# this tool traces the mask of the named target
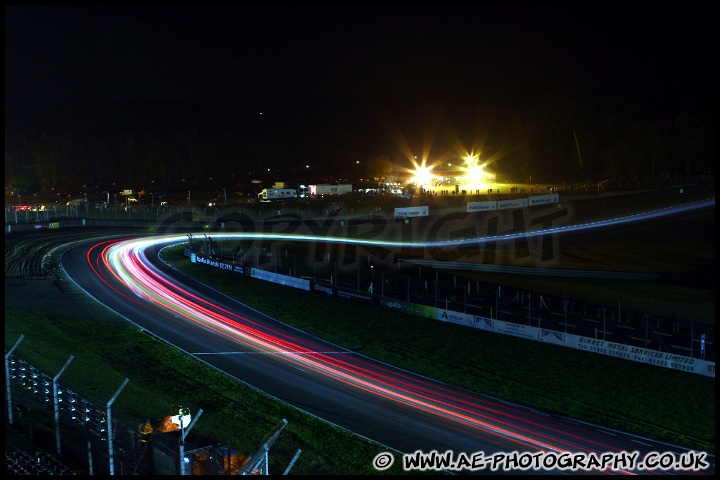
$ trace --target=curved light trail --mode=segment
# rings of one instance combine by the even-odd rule
[[[149,260],[149,252],[159,247],[188,242],[185,235],[163,235],[147,238],[109,241],[95,245],[87,252],[87,260],[97,277],[118,296],[152,311],[181,326],[200,328],[246,350],[266,355],[270,361],[280,362],[335,382],[341,387],[382,401],[397,409],[423,413],[432,421],[443,425],[460,435],[494,443],[498,451],[510,451],[596,453],[614,452],[620,450],[613,435],[586,435],[585,426],[562,421],[527,409],[506,404],[380,363],[350,351],[332,347],[318,339],[314,340],[240,314],[227,307],[220,306],[178,284]],[[602,227],[684,212],[714,205],[712,200],[615,219],[553,229],[552,233]],[[214,233],[216,239],[317,241],[317,237],[266,233]],[[550,233],[546,230],[502,236],[427,243],[412,243],[412,247],[446,246]],[[409,247],[408,243],[331,237],[322,237],[327,242]],[[630,473],[613,469],[612,473]]]

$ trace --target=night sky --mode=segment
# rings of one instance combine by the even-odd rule
[[[8,128],[96,134],[123,130],[180,132],[190,130],[203,132],[242,131],[262,136],[269,132],[297,143],[298,161],[306,161],[320,143],[358,151],[359,155],[376,155],[401,139],[415,150],[445,126],[464,139],[499,111],[507,118],[520,113],[531,99],[544,94],[576,104],[627,111],[626,101],[639,116],[675,108],[691,91],[715,92],[715,9],[711,6],[676,5],[670,6],[383,6],[155,6],[5,6],[5,121]]]

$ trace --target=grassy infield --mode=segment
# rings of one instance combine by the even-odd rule
[[[165,257],[183,271],[276,318],[361,353],[478,392],[619,429],[661,439],[714,453],[714,379],[707,378],[489,333],[360,305],[348,309],[346,302],[327,297],[313,304],[313,315],[306,315],[311,293],[228,274],[232,282],[218,277],[217,270],[189,263],[179,249],[165,252]],[[284,417],[289,423],[279,438],[276,454],[285,457],[276,461],[286,466],[297,447],[303,451],[292,473],[325,474],[373,474],[370,461],[383,448],[309,417],[227,377],[121,322],[46,317],[6,308],[5,341],[8,349],[22,333],[25,337],[16,354],[45,372],[58,372],[71,353],[75,358],[63,377],[65,383],[98,399],[109,399],[126,377],[131,380],[114,405],[139,415],[158,419],[168,414],[168,405],[180,403],[205,411],[195,428],[233,446],[244,445],[250,454],[264,435]],[[340,310],[346,313],[342,319],[335,314]]]
[[[310,293],[229,274],[222,278],[216,270],[189,263],[178,249],[166,251],[164,257],[180,270],[276,318],[342,346],[389,363],[481,393],[611,427],[715,453],[714,379],[484,332],[359,304],[347,309],[347,301],[324,297],[322,302],[312,301]],[[289,422],[271,451],[270,462],[283,469],[299,447],[303,451],[291,472],[298,474],[374,474],[370,460],[384,448],[305,415],[188,357],[104,312],[80,318],[51,317],[5,308],[5,349],[13,345],[21,333],[25,338],[15,353],[44,372],[57,372],[72,354],[75,358],[61,380],[81,392],[107,402],[127,377],[130,381],[114,405],[141,417],[160,418],[169,414],[167,406],[178,403],[205,411],[194,428],[227,444],[253,454],[260,441],[282,418]],[[307,315],[307,304],[313,303],[313,315]],[[388,473],[403,473],[396,465]],[[86,310],[98,312],[97,308],[89,304]]]

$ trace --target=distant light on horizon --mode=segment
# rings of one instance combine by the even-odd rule
[[[418,185],[425,185],[429,184],[432,180],[434,176],[432,172],[432,167],[420,167],[416,169],[413,179]]]

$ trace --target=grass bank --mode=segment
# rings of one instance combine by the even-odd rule
[[[113,405],[125,412],[142,418],[159,419],[170,414],[169,407],[175,404],[192,406],[195,414],[200,407],[204,410],[196,425],[196,430],[246,454],[252,454],[259,448],[261,439],[283,418],[289,422],[270,451],[269,464],[282,472],[299,448],[302,452],[292,470],[292,474],[327,475],[366,475],[379,474],[370,464],[374,456],[387,449],[288,406],[215,370],[135,328],[114,321],[101,323],[81,318],[58,317],[5,308],[5,343],[7,351],[22,334],[23,338],[14,354],[47,374],[55,375],[73,354],[73,359],[61,378],[63,384],[97,400],[100,406],[112,398],[126,377],[130,380]],[[54,436],[37,423],[35,440],[41,443],[44,436],[49,443],[43,447],[54,452]],[[403,474],[402,470],[393,467],[385,473]]]
[[[327,297],[320,303],[314,294],[231,274],[219,275],[217,270],[190,263],[178,249],[165,251],[164,258],[181,271],[249,305],[291,325],[368,356],[481,393],[575,418],[715,453],[715,389],[714,379],[499,335],[371,307]],[[123,322],[40,314],[5,308],[5,345],[8,350],[22,333],[26,337],[15,353],[43,371],[57,373],[71,355],[76,357],[62,378],[72,387],[106,402],[127,377],[130,381],[114,405],[142,417],[160,418],[168,414],[168,405],[179,403],[203,408],[204,414],[196,428],[228,445],[253,451],[262,437],[283,417],[289,422],[271,456],[271,463],[285,465],[299,447],[303,451],[292,472],[296,474],[376,474],[370,460],[385,449],[302,413],[195,360]],[[563,254],[580,256],[567,246]],[[314,305],[312,315],[308,314],[308,304]],[[382,473],[403,473],[399,469]]]
[[[267,314],[324,339],[382,361],[477,392],[610,427],[714,452],[715,426],[707,418],[714,418],[715,400],[714,379],[510,337],[359,304],[347,309],[347,301],[328,297],[318,303],[312,293],[242,277],[234,274],[218,275],[218,271],[191,262],[183,257],[181,248],[164,250],[164,259],[181,271]],[[308,311],[308,304],[313,304],[312,315]]]
[[[164,251],[164,259],[181,271],[249,305],[298,328],[368,356],[461,387],[495,397],[610,427],[710,452],[715,450],[714,412],[715,402],[714,379],[519,339],[358,304],[349,309],[345,301],[325,296],[320,303],[311,293],[251,279],[190,263],[182,254],[181,247]],[[292,473],[323,474],[375,474],[369,461],[384,448],[297,411],[191,358],[148,335],[122,323],[89,321],[78,318],[44,316],[6,307],[5,338],[7,350],[22,333],[26,338],[15,353],[43,371],[57,372],[72,354],[76,357],[63,378],[69,385],[98,399],[110,398],[125,378],[132,380],[114,404],[123,410],[142,416],[162,418],[171,404],[196,405],[205,412],[197,428],[224,443],[251,451],[255,445],[281,418],[289,421],[281,437],[286,448],[274,451],[282,465],[298,447],[303,452]],[[309,315],[307,305],[313,304],[313,315]]]

